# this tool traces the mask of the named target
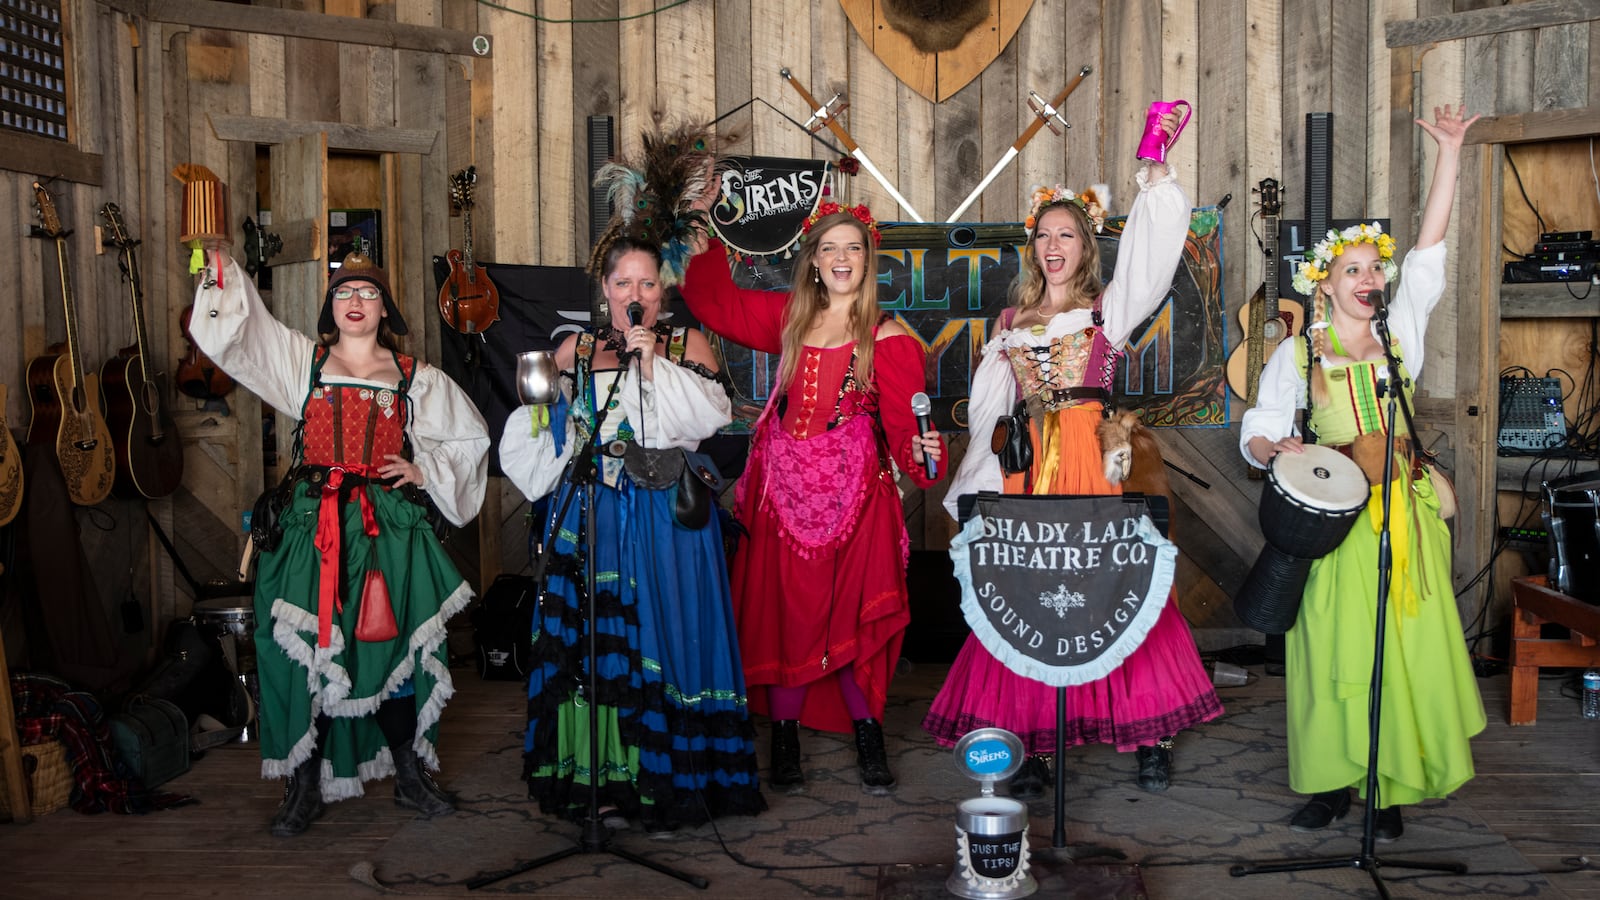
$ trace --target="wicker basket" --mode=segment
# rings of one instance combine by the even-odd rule
[[[28,791],[31,798],[31,814],[35,817],[45,815],[65,807],[69,801],[73,784],[73,773],[65,758],[65,747],[58,739],[45,743],[22,746],[23,768],[29,780]],[[0,817],[11,819],[15,817],[10,807],[7,790],[0,790]],[[0,785],[5,777],[0,771]]]

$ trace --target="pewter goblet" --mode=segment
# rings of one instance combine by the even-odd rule
[[[516,384],[520,402],[525,405],[549,405],[555,403],[559,396],[559,374],[554,350],[536,350],[519,353],[517,357]]]

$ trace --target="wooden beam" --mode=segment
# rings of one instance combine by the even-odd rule
[[[1600,133],[1600,105],[1580,108],[1548,110],[1482,118],[1470,128],[1464,140],[1464,144],[1517,143],[1575,137]]]
[[[0,137],[0,170],[8,170],[36,176],[49,176],[75,183],[100,186],[103,182],[103,157],[99,154],[85,153],[62,141],[17,133],[2,133]]]
[[[383,47],[462,55],[492,56],[492,43],[486,35],[476,35],[448,29],[260,6],[247,6],[209,0],[97,0],[101,5],[124,14],[158,22],[257,34],[268,34]],[[481,54],[473,45],[481,39]]]
[[[335,122],[295,121],[264,117],[210,114],[208,118],[217,137],[225,141],[238,141],[268,145],[282,144],[307,134],[326,132],[329,149],[431,155],[438,136],[438,131],[375,126],[353,125]]]
[[[1486,9],[1391,22],[1386,25],[1386,45],[1391,48],[1420,45],[1432,42],[1583,22],[1600,19],[1600,0],[1531,0],[1527,2]]]
[[[1505,284],[1500,287],[1500,316],[1510,318],[1575,318],[1600,316],[1600,292],[1591,292],[1589,287],[1582,282],[1575,283],[1549,283]]]

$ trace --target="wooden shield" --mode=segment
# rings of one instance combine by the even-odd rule
[[[969,32],[958,46],[951,50],[934,53],[920,52],[908,37],[889,25],[881,10],[881,0],[839,0],[850,21],[869,49],[904,83],[931,101],[939,102],[951,97],[980,74],[1008,46],[1034,0],[991,0],[988,19]]]

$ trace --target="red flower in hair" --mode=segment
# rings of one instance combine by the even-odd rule
[[[816,209],[806,220],[802,228],[802,233],[809,235],[816,222],[825,217],[837,213],[848,213],[866,226],[875,248],[880,245],[881,237],[878,225],[869,208],[864,204],[847,207],[842,206],[836,202],[830,200],[820,203]]]

